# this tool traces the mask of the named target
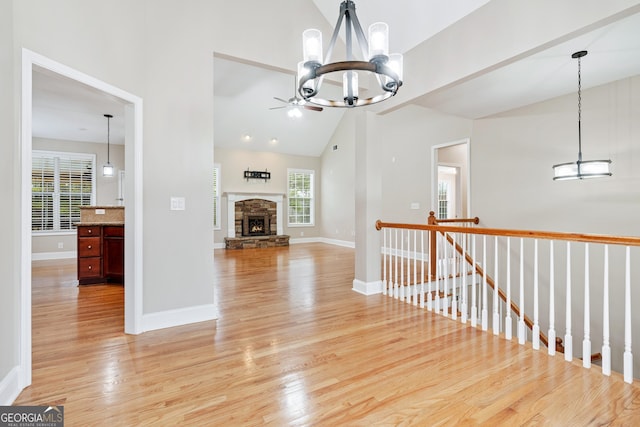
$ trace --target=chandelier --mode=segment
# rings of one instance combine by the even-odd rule
[[[581,132],[581,58],[587,55],[587,51],[583,50],[572,54],[572,58],[578,59],[578,149],[578,158],[576,162],[570,162],[553,165],[554,175],[553,180],[567,180],[593,178],[611,176],[610,168],[611,160],[598,160],[582,161],[582,155]]]
[[[368,42],[356,14],[354,1],[346,0],[340,4],[340,13],[323,62],[322,33],[316,29],[308,29],[303,32],[303,60],[298,65],[298,92],[307,102],[326,107],[356,107],[374,104],[387,99],[396,94],[402,83],[403,59],[401,54],[389,54],[388,25],[382,22],[373,23],[368,30]],[[322,98],[319,94],[323,80],[327,74],[343,72],[343,99]],[[359,97],[358,78],[359,71],[375,75],[381,92],[368,98]],[[331,62],[333,50],[344,19],[345,29],[346,61]],[[354,35],[362,57],[366,60],[354,60]]]

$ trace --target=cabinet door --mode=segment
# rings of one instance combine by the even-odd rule
[[[110,281],[124,283],[124,238],[120,237],[105,237],[103,240],[103,264],[104,276]]]

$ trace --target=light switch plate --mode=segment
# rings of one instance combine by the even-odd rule
[[[173,210],[185,210],[185,198],[183,197],[171,197],[171,202],[170,209]]]

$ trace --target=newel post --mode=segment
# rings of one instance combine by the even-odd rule
[[[429,231],[429,267],[430,280],[435,280],[437,272],[436,270],[437,266],[436,261],[436,231]],[[437,221],[434,211],[430,211],[429,216],[427,222],[428,225],[437,225]]]

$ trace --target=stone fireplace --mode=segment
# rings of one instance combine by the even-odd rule
[[[234,210],[235,226],[235,235],[244,237],[251,236],[265,236],[277,234],[277,203],[263,199],[247,199],[249,200],[236,201]],[[275,227],[270,227],[272,222]]]
[[[228,235],[225,239],[225,248],[230,249],[237,249],[279,246],[289,246],[289,236],[283,235],[283,195],[261,194],[227,193],[228,221]]]

